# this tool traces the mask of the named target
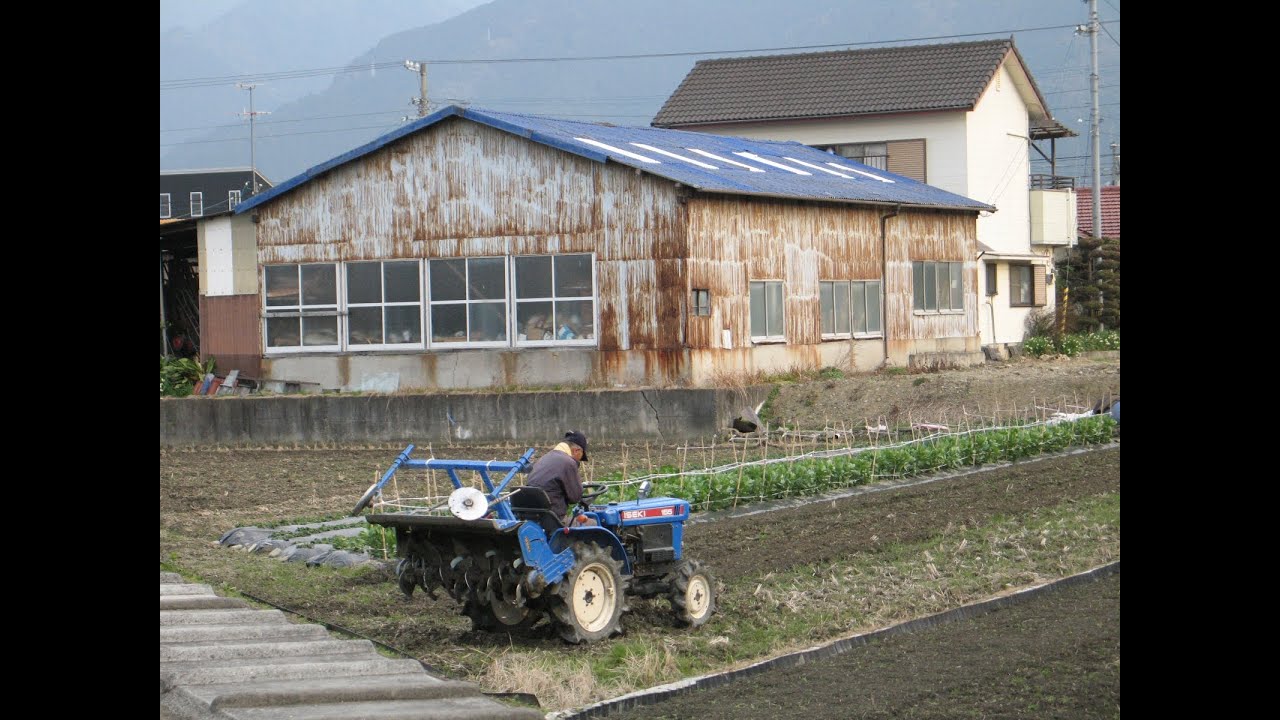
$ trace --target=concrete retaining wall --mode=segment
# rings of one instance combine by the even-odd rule
[[[523,393],[342,396],[338,395],[162,398],[160,402],[160,447],[212,445],[249,445],[283,443],[346,442],[516,442],[542,444],[558,439],[567,429],[581,429],[590,439],[675,441],[709,435],[726,428],[738,413],[763,401],[771,388],[762,385],[744,390],[700,389],[603,390],[583,392],[533,392]]]

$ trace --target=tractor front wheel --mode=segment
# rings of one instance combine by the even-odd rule
[[[706,623],[714,612],[716,604],[714,579],[699,561],[687,560],[680,563],[668,576],[671,585],[670,600],[677,624],[683,627],[698,627]]]
[[[607,548],[589,542],[579,541],[573,547],[576,563],[561,581],[552,608],[552,615],[556,622],[558,632],[565,641],[576,644],[604,639],[621,632],[620,616],[627,610],[626,597],[626,582],[622,576],[622,560],[615,559]]]

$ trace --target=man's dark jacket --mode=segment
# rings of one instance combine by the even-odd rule
[[[559,450],[552,450],[536,462],[524,485],[543,489],[548,496],[551,509],[557,517],[564,518],[569,503],[576,503],[582,498],[582,487],[578,469],[578,462],[571,456]]]

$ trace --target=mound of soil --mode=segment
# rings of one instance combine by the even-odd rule
[[[890,426],[911,422],[946,423],[980,422],[981,418],[1040,415],[1057,410],[1078,412],[1091,408],[1105,396],[1120,395],[1120,360],[1059,357],[1043,358],[1024,358],[1002,363],[991,362],[969,368],[923,373],[886,371],[837,379],[783,384],[767,406],[766,419],[808,429],[838,426],[842,422],[874,424],[883,419]]]

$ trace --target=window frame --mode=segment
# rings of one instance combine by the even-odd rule
[[[1010,307],[1028,308],[1033,307],[1045,307],[1048,303],[1047,276],[1045,280],[1046,287],[1045,298],[1044,302],[1037,302],[1036,293],[1036,268],[1045,266],[1034,263],[1009,263],[1010,301]],[[1024,269],[1027,276],[1027,288],[1030,298],[1029,302],[1021,302],[1017,281],[1019,275],[1023,273]],[[1047,267],[1043,272],[1047,275]]]
[[[986,284],[985,294],[989,297],[998,295],[998,267],[997,263],[991,262],[984,263]]]
[[[513,347],[512,323],[512,305],[511,270],[509,256],[486,256],[444,257],[428,259],[424,271],[427,303],[426,333],[424,337],[427,346],[433,349],[487,348]],[[502,325],[507,337],[501,340],[483,341],[471,341],[471,305],[487,304],[498,305],[497,301],[486,299],[471,300],[471,261],[490,260],[502,260],[504,297],[501,304],[504,309],[505,317]],[[432,290],[431,269],[432,262],[464,261],[465,273],[463,285],[467,297],[462,300],[435,300]],[[465,326],[467,330],[466,340],[459,342],[434,339],[434,309],[438,306],[463,305],[465,309]]]
[[[912,265],[912,312],[916,315],[948,315],[964,313],[965,282],[963,261],[935,260],[913,260]],[[945,287],[938,272],[942,267],[947,269],[947,281]],[[940,295],[946,289],[947,307],[941,307]],[[929,297],[932,293],[934,308],[929,307]],[[952,281],[952,277],[958,277],[959,288]],[[959,297],[959,305],[955,303],[957,292]]]
[[[241,201],[241,190],[228,190],[228,209],[234,209]]]
[[[565,253],[508,255],[509,299],[509,336],[514,347],[563,347],[567,346],[596,347],[599,343],[599,328],[598,273],[595,252],[577,253]],[[556,339],[554,323],[552,340],[530,339],[520,340],[519,304],[551,303],[553,315],[558,302],[587,302],[591,303],[592,326],[593,332],[591,338]],[[560,297],[556,295],[555,268],[555,257],[586,256],[591,270],[591,296],[568,296]],[[552,270],[550,285],[552,296],[520,298],[516,263],[519,258],[549,258]]]
[[[172,206],[171,193],[160,193],[161,210],[160,219],[168,219],[172,217]]]
[[[345,313],[342,309],[345,295],[343,263],[333,262],[313,263],[275,263],[262,265],[260,270],[262,321],[261,336],[264,355],[281,355],[307,353],[323,353],[342,352],[345,346]],[[334,282],[335,302],[331,305],[327,303],[317,304],[304,303],[302,269],[309,266],[329,266],[334,269],[335,277]],[[267,269],[281,267],[294,267],[298,302],[292,305],[279,305],[271,306],[267,304],[269,289],[267,281]],[[305,333],[302,328],[302,320],[309,317],[330,317],[335,317],[336,344],[324,345],[305,345]],[[298,345],[273,346],[269,344],[269,321],[273,319],[298,318]]]
[[[693,288],[691,291],[691,297],[690,314],[694,317],[709,317],[711,314],[711,306],[709,289],[705,288]]]
[[[425,305],[424,263],[418,259],[384,259],[351,261],[339,263],[342,279],[342,290],[341,294],[343,325],[340,342],[346,352],[413,350],[426,350],[428,335],[428,322],[423,309]],[[405,264],[414,263],[416,272],[417,301],[399,301],[387,302],[386,297],[386,267],[388,263]],[[418,306],[419,341],[415,342],[387,343],[386,314],[387,308]],[[379,272],[381,301],[376,303],[364,302],[352,303],[350,296],[351,288],[348,273],[353,265],[379,264]],[[382,308],[382,343],[354,344],[351,340],[351,310],[362,309],[375,307]]]
[[[753,344],[763,344],[786,343],[786,319],[785,307],[786,303],[785,283],[782,279],[748,279],[748,315],[750,337]],[[764,294],[764,316],[766,335],[756,335],[751,309],[752,286],[760,285]],[[781,299],[779,310],[779,326],[777,334],[768,334],[770,329],[768,319],[769,313],[768,306],[770,285],[778,286]]]
[[[825,280],[819,282],[819,293],[820,315],[823,309],[822,289],[825,284],[833,286],[832,314],[834,319],[835,312],[834,287],[842,285],[847,286],[847,310],[848,332],[828,332],[821,330],[822,319],[820,319],[820,337],[824,340],[861,339],[883,338],[883,281],[879,279],[872,280]],[[876,286],[877,311],[875,315],[875,330],[871,329],[872,316],[867,307],[869,288],[872,284]],[[855,308],[857,304],[854,297],[859,297],[868,329],[859,331],[855,327]]]
[[[203,217],[203,195],[202,191],[192,191],[189,195],[189,211],[190,217]],[[199,212],[197,212],[197,204],[199,208]]]

